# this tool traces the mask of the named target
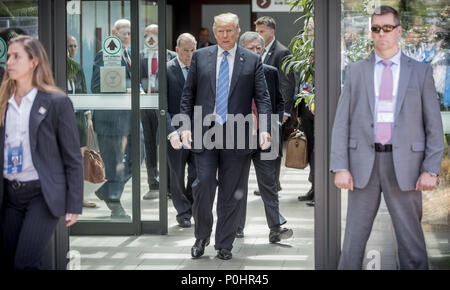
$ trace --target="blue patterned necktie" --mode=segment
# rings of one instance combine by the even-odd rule
[[[230,52],[224,51],[222,60],[220,64],[218,81],[216,93],[216,104],[215,108],[216,110],[217,122],[222,125],[226,122],[228,102],[229,86],[229,66],[227,58]]]

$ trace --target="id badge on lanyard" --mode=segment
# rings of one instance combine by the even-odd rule
[[[23,148],[22,143],[21,141],[19,146],[12,147],[10,146],[8,147],[7,174],[11,174],[20,173],[22,172],[23,158]]]

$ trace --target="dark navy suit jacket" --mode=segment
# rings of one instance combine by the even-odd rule
[[[33,164],[38,173],[43,195],[51,213],[57,217],[65,215],[66,213],[81,214],[83,197],[83,167],[76,121],[72,102],[66,95],[57,93],[48,93],[39,90],[30,113],[29,130],[30,146]],[[4,199],[4,179],[3,175],[5,127],[0,127],[0,163],[2,170],[0,181],[0,210]],[[46,109],[43,114],[41,108]]]
[[[270,115],[272,112],[270,98],[264,76],[263,67],[260,56],[255,54],[244,48],[237,46],[232,77],[231,79],[228,100],[228,114],[243,114],[244,116],[251,114],[252,102],[254,98],[259,115],[264,114],[268,114],[268,127],[266,131],[270,132]],[[214,45],[194,51],[193,56],[181,99],[180,112],[191,117],[192,122],[191,127],[193,142],[192,146],[194,152],[201,152],[204,148],[204,144],[195,146],[195,128],[194,123],[198,122],[203,125],[203,120],[195,119],[194,112],[194,106],[201,106],[203,118],[207,115],[213,113],[215,108],[216,86],[216,70],[218,46]],[[237,153],[250,153],[251,150],[248,145],[248,133],[245,134],[245,148],[241,150],[237,150],[237,129],[235,125],[234,147]],[[209,127],[202,125],[202,139]],[[248,131],[248,125],[245,130]]]
[[[279,72],[279,76],[280,86],[284,100],[285,104],[284,103],[285,108],[284,109],[286,113],[291,113],[294,107],[295,83],[295,78],[292,72],[286,75],[286,73],[281,69],[283,60],[284,57],[290,54],[290,51],[282,44],[276,39],[264,60],[264,64],[268,64],[277,68]]]
[[[277,68],[270,65],[263,64],[264,73],[271,102],[272,114],[278,114],[279,118],[278,120],[281,124],[283,119],[284,111],[284,105],[285,103],[281,91],[279,80],[278,72]],[[282,155],[281,138],[280,141],[280,149],[279,154]],[[279,133],[280,139],[282,135],[280,125],[279,128]]]
[[[167,117],[167,133],[169,134],[173,132],[178,128],[171,125],[171,121],[173,116],[180,113],[180,105],[183,88],[185,83],[185,79],[179,63],[176,57],[167,63],[167,84],[168,88],[167,109],[168,112]]]

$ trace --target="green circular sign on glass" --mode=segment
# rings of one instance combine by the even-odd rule
[[[114,55],[118,54],[121,50],[122,46],[120,39],[114,36],[110,36],[106,38],[103,43],[103,50],[106,54],[110,55]]]
[[[6,43],[3,38],[0,37],[0,58],[3,58],[7,51],[7,47]]]

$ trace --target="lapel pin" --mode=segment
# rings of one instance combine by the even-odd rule
[[[39,109],[39,113],[43,115],[46,113],[46,109],[44,107],[40,107]]]
[[[242,62],[245,60],[241,57],[240,60]]]

